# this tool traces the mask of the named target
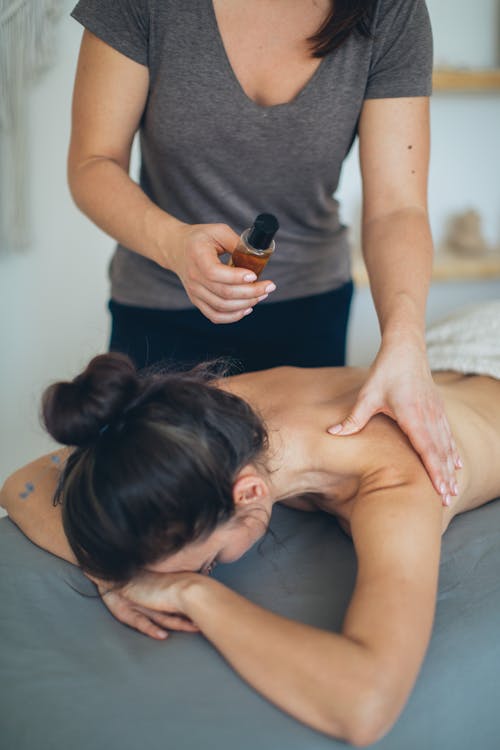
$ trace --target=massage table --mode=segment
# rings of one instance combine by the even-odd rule
[[[242,681],[202,635],[174,633],[164,642],[156,642],[116,621],[96,595],[95,588],[78,569],[33,545],[7,517],[0,519],[0,749],[5,750],[187,750],[335,750],[346,745],[306,727],[273,706]],[[395,727],[375,746],[380,750],[498,750],[500,746],[500,499],[455,519],[444,537],[436,618],[431,643],[414,690]],[[233,589],[274,612],[322,628],[338,631],[352,592],[357,567],[352,542],[331,517],[322,513],[303,513],[278,506],[273,515],[272,532],[235,564],[217,567],[215,576]]]

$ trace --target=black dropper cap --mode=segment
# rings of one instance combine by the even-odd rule
[[[262,250],[266,249],[270,246],[274,236],[279,229],[279,225],[278,221],[274,215],[267,213],[262,213],[257,216],[250,230],[247,240],[249,245],[256,249]]]

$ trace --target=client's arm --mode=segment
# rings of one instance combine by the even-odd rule
[[[40,458],[23,467],[8,477],[0,491],[0,506],[6,510],[10,518],[31,541],[51,553],[71,563],[79,565],[71,549],[63,528],[61,508],[60,504],[54,505],[53,500],[60,474],[62,464],[70,454],[70,449],[64,448]],[[199,629],[186,619],[173,616],[167,616],[133,604],[120,595],[118,591],[110,591],[110,584],[91,577],[91,579],[98,587],[104,603],[117,619],[153,638],[166,638],[168,628],[195,633]]]
[[[214,580],[189,574],[170,576],[150,574],[126,587],[124,593],[134,601],[153,609],[175,612],[188,616],[242,677],[260,693],[299,720],[319,730],[357,745],[371,744],[389,730],[402,710],[418,674],[430,636],[435,606],[441,535],[441,509],[435,502],[434,489],[416,460],[413,478],[381,472],[375,473],[365,482],[352,515],[351,526],[359,564],[355,590],[340,636],[288,620],[251,603]]]
[[[0,491],[0,504],[7,512],[10,518],[31,541],[55,555],[75,564],[76,560],[63,530],[60,505],[54,506],[53,499],[60,473],[62,462],[66,460],[70,452],[69,449],[59,449],[32,462],[18,470],[8,477]]]

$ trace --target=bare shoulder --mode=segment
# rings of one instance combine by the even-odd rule
[[[413,503],[417,497],[423,498],[421,503],[432,502],[443,524],[444,516],[440,498],[434,488],[420,459],[406,436],[392,419],[384,415],[375,415],[361,432],[350,436],[330,436],[325,429],[318,446],[323,466],[335,476],[341,479],[331,497],[326,499],[324,510],[338,516],[345,531],[351,533],[351,526],[361,507],[366,508],[373,502],[378,502],[383,493],[392,502],[402,503],[411,497]]]
[[[304,407],[312,407],[342,400],[347,392],[356,393],[365,381],[367,370],[360,368],[343,367],[305,368],[283,366],[259,372],[253,372],[227,378],[224,387],[256,404],[258,408],[271,403],[284,405],[290,412],[295,406]]]
[[[374,415],[360,432],[347,436],[332,436],[326,433],[321,441],[322,461],[336,471],[342,470],[358,477],[360,486],[367,490],[408,481],[425,489],[433,488],[424,467],[406,435],[402,431],[394,420],[383,414]]]
[[[22,527],[24,523],[34,523],[40,520],[40,515],[49,510],[53,513],[59,513],[59,509],[54,509],[53,499],[62,469],[71,451],[65,447],[39,458],[18,469],[7,478],[0,491],[0,504],[7,512],[10,518],[17,524]]]
[[[7,511],[9,517],[30,540],[39,546],[72,563],[76,562],[63,530],[60,504],[54,504],[54,495],[64,463],[72,452],[70,448],[62,448],[30,463],[13,473],[6,481],[0,492],[0,503]]]

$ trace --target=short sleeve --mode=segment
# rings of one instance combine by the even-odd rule
[[[365,98],[384,98],[422,96],[430,96],[432,89],[433,43],[431,26],[428,11],[424,0],[380,0],[377,14],[372,32],[373,38],[372,54]]]
[[[87,30],[118,51],[140,64],[147,66],[149,58],[149,13],[148,0],[80,0],[71,14],[73,18],[83,25]]]

